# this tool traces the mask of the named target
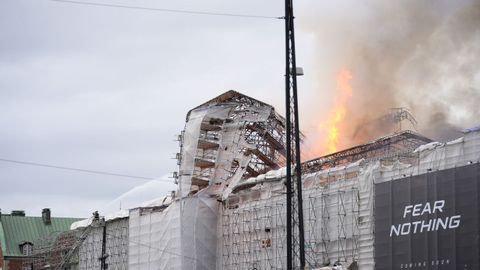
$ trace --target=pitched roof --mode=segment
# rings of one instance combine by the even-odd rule
[[[210,100],[199,105],[192,109],[187,113],[187,119],[191,112],[199,108],[206,107],[219,104],[226,103],[238,100],[238,99],[242,99],[247,100],[253,103],[256,103],[262,106],[265,106],[273,108],[272,106],[268,104],[251,97],[238,92],[234,90],[230,90]]]
[[[20,244],[27,242],[33,243],[34,241],[46,236],[69,230],[72,223],[79,220],[78,218],[61,218],[51,217],[51,224],[47,225],[43,222],[42,217],[15,216],[9,215],[1,215],[0,220],[0,242],[3,254],[3,256],[23,256],[23,255],[20,249]]]

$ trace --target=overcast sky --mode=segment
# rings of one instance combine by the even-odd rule
[[[113,200],[137,186],[146,184],[150,198],[154,189],[160,197],[176,187],[167,176],[176,169],[174,155],[179,149],[174,137],[183,129],[186,111],[231,88],[273,105],[283,115],[284,25],[282,20],[181,14],[152,11],[77,5],[45,0],[0,0],[0,158],[41,163],[139,176],[159,180],[153,183],[146,180],[99,175],[0,162],[0,207],[3,213],[18,209],[26,210],[27,215],[40,215],[42,208],[51,207],[53,215],[87,217],[94,210],[112,206]],[[344,64],[329,55],[329,50],[340,46],[334,37],[355,32],[355,21],[368,16],[368,3],[358,4],[354,1],[340,1],[335,5],[308,0],[297,2],[297,35],[298,65],[303,66],[306,75],[299,80],[302,127],[307,131],[311,126],[314,113],[329,103],[328,94],[320,93],[319,82],[323,82],[327,88],[334,84],[334,76],[325,70],[337,70]],[[283,16],[283,2],[278,0],[204,0],[200,1],[128,0],[89,0],[93,2],[149,7],[272,16]],[[315,21],[318,15],[319,23],[327,17],[356,18],[347,25],[330,24],[331,32],[322,32],[326,36],[319,36],[302,18]],[[336,33],[336,26],[344,30]]]
[[[283,20],[191,15],[68,4],[43,0],[0,0],[0,158],[43,163],[164,179],[163,187],[157,186],[159,197],[176,188],[166,176],[176,169],[174,157],[179,145],[173,140],[183,127],[187,110],[230,89],[235,89],[281,108],[283,89]],[[43,207],[51,207],[54,215],[86,216],[132,188],[148,181],[108,176],[96,175],[0,162],[0,207],[4,213],[16,209],[25,209],[29,215],[39,215]],[[279,1],[230,1],[119,1],[110,0],[102,2],[138,6],[276,16],[282,16],[284,6]]]

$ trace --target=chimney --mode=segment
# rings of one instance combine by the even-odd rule
[[[20,216],[24,217],[25,215],[25,211],[23,210],[12,210],[11,213],[12,216]]]
[[[42,219],[45,225],[50,225],[51,223],[51,210],[48,208],[44,208],[42,211]]]

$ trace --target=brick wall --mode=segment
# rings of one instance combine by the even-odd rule
[[[4,270],[4,263],[2,251],[1,246],[0,244],[0,270]]]
[[[3,270],[23,270],[23,268],[24,264],[22,259],[7,259],[9,260],[4,260],[5,266]]]

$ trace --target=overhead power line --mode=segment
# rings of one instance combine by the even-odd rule
[[[268,16],[260,15],[241,14],[229,13],[202,11],[189,10],[177,9],[157,8],[149,7],[133,6],[125,5],[113,4],[90,2],[70,0],[47,0],[53,2],[57,2],[69,4],[82,5],[95,6],[104,7],[119,8],[141,10],[161,12],[176,13],[199,15],[217,16],[236,17],[250,18],[265,19],[283,19],[283,17]]]
[[[138,176],[123,174],[109,172],[93,170],[77,168],[68,167],[48,164],[39,163],[26,161],[22,161],[2,158],[0,158],[0,161],[24,165],[43,167],[57,169],[73,171],[94,174],[105,175],[121,177],[128,178],[138,179],[149,180],[153,180],[154,178],[152,177]],[[158,179],[160,181],[166,181],[168,180]]]

